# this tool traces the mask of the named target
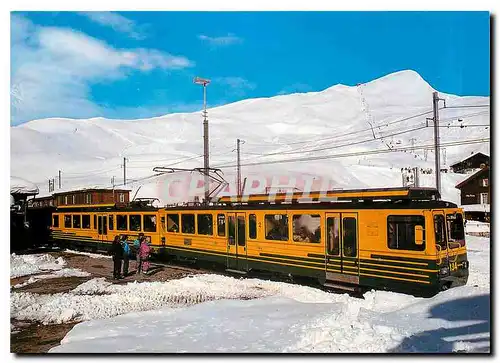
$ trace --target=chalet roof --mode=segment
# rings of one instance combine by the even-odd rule
[[[460,189],[463,185],[468,183],[471,180],[475,179],[478,175],[479,174],[484,171],[488,171],[489,169],[488,165],[487,167],[478,170],[474,173],[470,175],[469,175],[463,180],[456,185],[455,188]]]
[[[479,154],[481,154],[489,158],[490,156],[488,154],[481,152],[476,152],[472,154],[467,156],[468,157],[463,158],[460,160],[453,162],[455,163],[450,164],[450,167],[456,166],[456,165],[461,163]]]

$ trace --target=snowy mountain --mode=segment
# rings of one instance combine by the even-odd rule
[[[386,187],[402,185],[401,168],[416,167],[429,170],[434,168],[434,152],[420,147],[433,144],[432,120],[426,128],[426,118],[432,117],[432,87],[414,71],[400,71],[359,86],[336,85],[322,91],[245,100],[208,110],[210,129],[210,164],[223,170],[225,179],[232,184],[224,193],[235,194],[234,181],[236,173],[236,138],[242,139],[242,176],[250,179],[246,187],[254,187],[250,180],[259,176],[270,182],[287,183],[286,176],[296,176],[298,188],[303,187],[306,179],[314,181],[317,190],[327,180],[326,188]],[[48,179],[57,177],[58,170],[62,170],[62,188],[67,189],[98,186],[111,188],[111,178],[115,175],[116,185],[123,183],[122,158],[127,157],[127,184],[138,197],[158,197],[162,204],[180,201],[192,196],[184,193],[191,173],[179,173],[155,178],[152,168],[156,166],[172,166],[184,168],[203,167],[202,117],[200,112],[171,114],[157,118],[134,120],[114,120],[99,118],[77,120],[58,118],[35,120],[11,128],[11,175],[29,180],[37,184],[42,194],[47,194]],[[489,97],[462,97],[441,93],[440,97],[446,100],[446,108],[440,110],[440,127],[443,167],[476,151],[489,152],[489,143],[461,144],[490,137],[489,106]],[[463,176],[447,173],[442,176],[443,199],[459,202],[459,191],[453,187]],[[419,179],[422,186],[434,186],[434,174],[422,174]],[[483,125],[464,127],[460,125]]]

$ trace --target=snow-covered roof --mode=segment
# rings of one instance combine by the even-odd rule
[[[39,193],[39,188],[33,183],[21,178],[13,176],[11,176],[10,181],[10,194],[16,194],[35,195]]]
[[[463,158],[459,160],[456,160],[449,164],[451,168],[452,167],[455,166],[455,165],[467,160],[468,159],[474,157],[476,155],[481,154],[488,157],[489,159],[490,155],[489,154],[482,152],[476,152]]]
[[[472,179],[478,174],[484,170],[489,170],[489,167],[484,168],[474,169],[475,170],[472,174],[468,174],[460,181],[455,185],[455,188],[459,188],[467,181]]]

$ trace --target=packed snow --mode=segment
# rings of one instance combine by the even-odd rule
[[[490,240],[486,238],[467,236],[470,276],[467,286],[454,288],[427,299],[404,294],[372,290],[364,294],[364,299],[322,291],[311,287],[257,279],[236,278],[210,274],[197,275],[166,282],[153,282],[113,284],[102,278],[89,280],[67,293],[43,294],[11,292],[11,318],[34,321],[46,324],[80,321],[51,352],[451,352],[455,351],[476,352],[489,351],[490,257]]]
[[[72,268],[65,268],[66,262],[62,257],[54,258],[53,256],[46,254],[36,254],[16,255],[14,252],[11,256],[11,278],[13,278],[30,275],[36,275],[23,282],[12,286],[15,289],[29,285],[43,279],[48,279],[62,277],[82,277],[91,276],[88,272]],[[43,272],[47,272],[51,272],[47,274],[40,274]]]
[[[82,255],[92,258],[101,259],[110,259],[113,257],[109,255],[97,254],[87,252],[71,250],[69,249],[67,249],[63,251],[66,253],[68,253]]]
[[[221,168],[229,185],[220,195],[235,194],[235,145],[237,137],[246,139],[241,149],[242,177],[249,177],[245,193],[255,192],[250,179],[263,177],[268,187],[276,176],[274,187],[289,183],[300,189],[306,180],[313,180],[313,189],[328,188],[361,188],[402,186],[402,168],[434,169],[434,157],[432,148],[369,154],[363,152],[433,144],[433,127],[426,127],[426,118],[432,116],[432,87],[414,71],[400,71],[358,86],[336,85],[322,91],[246,100],[209,109],[210,135],[210,165]],[[123,157],[127,157],[127,186],[132,189],[131,196],[159,198],[161,205],[185,201],[194,195],[185,191],[193,175],[189,173],[177,173],[154,177],[153,167],[170,165],[183,168],[201,167],[202,163],[203,144],[201,114],[196,112],[167,115],[155,118],[128,121],[97,118],[81,120],[58,118],[35,120],[11,128],[11,174],[33,181],[39,186],[42,195],[48,193],[46,181],[62,171],[62,186],[64,190],[93,186],[111,187],[110,180],[114,175],[118,181]],[[470,125],[490,125],[489,107],[449,108],[440,110],[440,135],[442,143],[489,138],[490,127],[460,127]],[[478,150],[489,154],[489,142],[443,147],[442,168],[448,168],[451,160],[459,160]],[[451,173],[442,173],[442,198],[459,204],[459,190],[454,187],[464,175]],[[447,106],[489,105],[489,97],[462,97],[440,93]],[[301,157],[315,157],[327,155],[344,155],[340,157],[264,165],[247,165],[255,162],[280,161]],[[421,173],[420,186],[434,186],[434,175]],[[202,187],[193,193],[204,194]],[[297,181],[284,180],[285,175]],[[404,119],[422,113],[419,117]],[[364,154],[346,155],[359,152]]]

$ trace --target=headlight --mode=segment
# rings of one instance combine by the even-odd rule
[[[448,275],[449,273],[449,269],[448,267],[444,267],[442,268],[441,268],[439,272],[441,276],[442,275]]]

